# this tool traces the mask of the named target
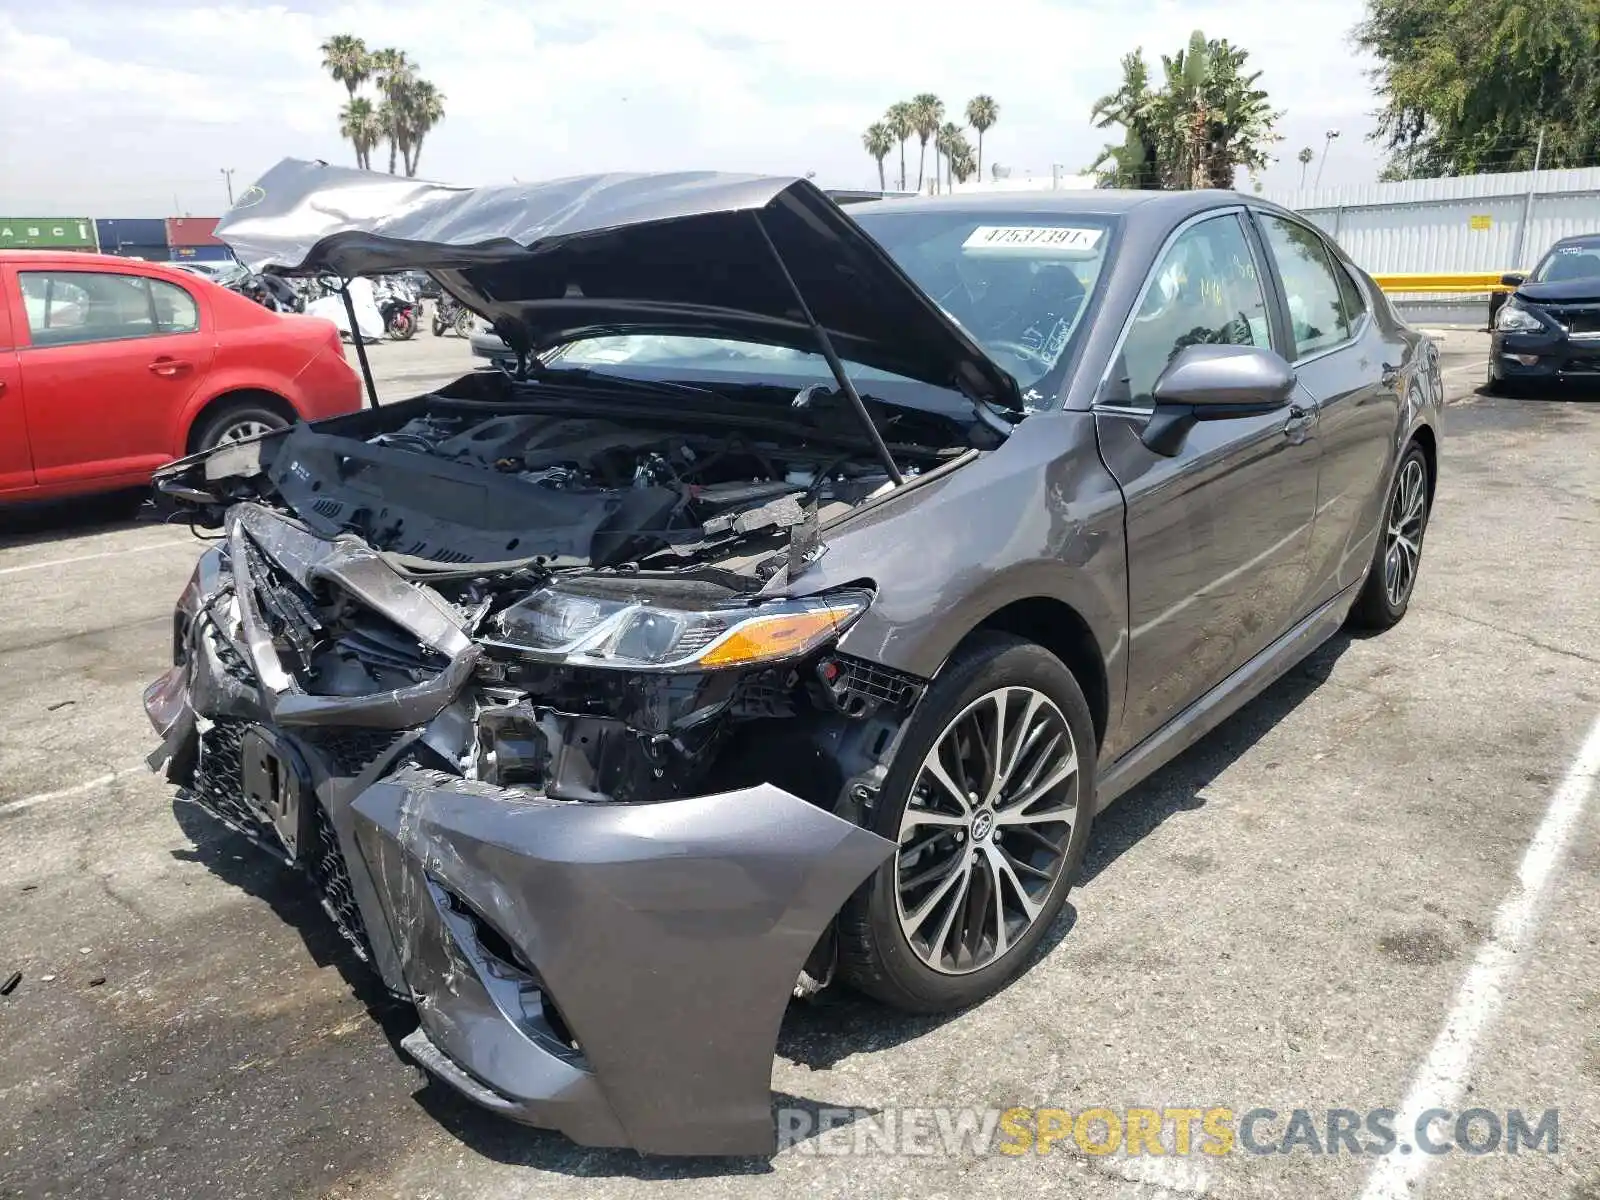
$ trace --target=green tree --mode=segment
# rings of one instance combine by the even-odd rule
[[[1541,165],[1556,168],[1593,165],[1600,156],[1600,0],[1368,0],[1365,20],[1355,29],[1356,45],[1379,60],[1372,79],[1382,104],[1374,137],[1390,153],[1385,178],[1425,177],[1532,168],[1541,133],[1544,137]]]
[[[882,121],[872,124],[864,133],[862,139],[864,148],[876,162],[880,184],[880,191],[887,190],[886,185],[884,162],[894,146],[894,138],[887,125]]]
[[[400,129],[402,158],[406,177],[411,178],[416,176],[422,146],[427,134],[443,119],[445,97],[433,83],[425,79],[414,78],[403,88],[400,99],[401,111]]]
[[[999,112],[999,105],[991,96],[981,94],[969,100],[965,112],[967,123],[977,132],[976,163],[974,173],[981,176],[983,156],[983,141],[985,133],[997,123]]]
[[[912,126],[920,142],[918,191],[921,191],[924,183],[926,154],[928,143],[937,133],[943,120],[944,112],[943,102],[933,93],[923,93],[914,96],[910,102],[912,109]],[[937,175],[937,145],[935,151],[936,156],[935,171]]]
[[[940,157],[943,156],[946,190],[953,188],[954,175],[954,162],[957,157],[971,157],[971,148],[961,127],[952,122],[945,122],[939,129],[935,137],[936,156],[935,161],[935,177],[937,181]]]
[[[1260,72],[1245,73],[1248,52],[1223,40],[1209,40],[1197,30],[1182,51],[1162,58],[1162,86],[1152,91],[1149,72],[1140,49],[1122,59],[1124,80],[1118,90],[1097,101],[1090,113],[1098,128],[1122,127],[1125,136],[1121,144],[1108,144],[1092,165],[1103,186],[1180,189],[1213,187],[1232,188],[1239,167],[1254,175],[1268,164],[1267,147],[1279,139],[1272,129],[1281,114],[1271,110],[1266,93],[1256,86]]]
[[[350,140],[354,148],[358,169],[371,169],[370,152],[382,136],[383,130],[376,110],[370,100],[364,97],[355,97],[340,111],[340,134]]]
[[[389,148],[389,174],[396,174],[398,153],[404,137],[406,94],[415,80],[414,67],[404,52],[390,47],[375,52],[372,56],[372,74],[383,98],[378,110],[379,116]]]
[[[352,35],[342,34],[331,37],[319,46],[323,55],[323,67],[335,81],[344,85],[347,89],[350,100],[354,100],[361,85],[369,78],[371,71],[371,61],[364,40]]]
[[[914,110],[910,101],[901,101],[891,105],[885,114],[884,123],[899,146],[899,190],[905,191],[907,182],[905,155],[905,144],[915,131]]]
[[[1300,188],[1304,189],[1306,170],[1315,157],[1315,151],[1310,147],[1304,147],[1296,155],[1297,160],[1301,166]]]

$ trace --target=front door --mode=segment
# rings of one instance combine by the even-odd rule
[[[30,487],[33,483],[32,462],[21,385],[19,364],[10,311],[16,289],[4,270],[0,270],[0,494]]]
[[[1108,742],[1106,754],[1118,757],[1213,688],[1295,623],[1307,589],[1309,540],[1315,512],[1319,453],[1315,402],[1297,387],[1293,404],[1271,413],[1196,423],[1175,456],[1154,453],[1140,439],[1152,410],[1155,381],[1179,349],[1198,342],[1257,345],[1277,349],[1261,251],[1237,212],[1229,211],[1194,222],[1176,235],[1154,270],[1095,409],[1102,458],[1122,488],[1126,504],[1130,629],[1127,703],[1121,728]]]
[[[177,418],[210,366],[213,338],[202,331],[200,306],[185,286],[137,273],[52,267],[17,271],[30,342],[19,353],[36,480],[42,486],[91,480],[136,482],[183,451],[172,444]]]

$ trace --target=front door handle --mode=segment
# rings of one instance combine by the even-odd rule
[[[1387,389],[1393,389],[1398,383],[1402,374],[1401,367],[1383,363],[1381,379],[1382,386]]]
[[[1315,408],[1306,408],[1296,404],[1292,404],[1289,409],[1289,416],[1283,427],[1283,431],[1286,436],[1298,440],[1303,440],[1303,435],[1314,423],[1317,415]]]
[[[161,357],[150,363],[148,368],[152,373],[166,377],[171,377],[187,371],[193,366],[187,361],[165,357]]]

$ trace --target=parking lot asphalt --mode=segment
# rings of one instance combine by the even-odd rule
[[[1600,680],[1600,403],[1480,397],[1486,338],[1455,331],[1442,338],[1449,392],[1442,469],[1417,592],[1405,622],[1379,638],[1340,637],[1098,820],[1083,879],[1035,968],[999,997],[951,1019],[904,1018],[844,993],[791,1009],[772,1072],[779,1104],[808,1113],[836,1105],[870,1114],[939,1106],[1274,1109],[1256,1141],[1281,1142],[1292,1110],[1396,1108],[1438,1090],[1454,1109],[1559,1111],[1559,1152],[1430,1155],[1424,1168],[1342,1152],[1164,1156],[1090,1155],[1069,1136],[1045,1154],[834,1155],[838,1140],[812,1139],[767,1160],[662,1160],[576,1147],[559,1136],[502,1123],[429,1083],[394,1045],[412,1025],[349,954],[300,882],[173,795],[140,761],[153,746],[139,692],[168,662],[171,607],[197,552],[187,531],[133,524],[122,501],[0,516],[0,985],[16,970],[22,979],[0,1002],[0,1197],[636,1197],[1185,1197],[1600,1197],[1600,795],[1594,795]],[[464,342],[420,339],[372,348],[386,400],[452,377],[468,359]]]

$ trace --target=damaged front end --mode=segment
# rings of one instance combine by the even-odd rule
[[[219,531],[178,603],[172,666],[144,695],[162,746],[151,758],[192,800],[310,877],[342,934],[421,1018],[404,1047],[427,1070],[487,1108],[590,1144],[676,1154],[763,1154],[775,1148],[768,1080],[785,1004],[830,979],[836,913],[896,847],[863,826],[925,681],[839,651],[839,639],[875,600],[870,571],[840,586],[806,587],[832,530],[880,506],[900,504],[1000,443],[1017,391],[842,214],[805,183],[718,177],[570,181],[507,193],[473,193],[289,163],[254,188],[270,198],[226,217],[221,232],[247,260],[306,270],[425,266],[492,320],[526,358],[519,378],[480,372],[423,397],[222,447],[157,473],[160,496],[189,524]],[[753,368],[716,384],[625,378],[561,359],[560,345],[632,331],[772,347],[787,363],[816,336],[836,383]],[[835,340],[855,359],[956,397],[955,408],[892,404],[858,394],[833,351]],[[401,217],[297,227],[388,205]]]

